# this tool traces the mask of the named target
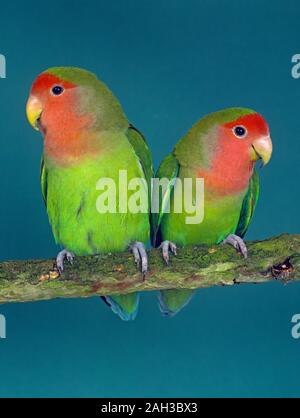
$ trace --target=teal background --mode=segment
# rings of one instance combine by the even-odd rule
[[[193,123],[206,113],[229,106],[248,106],[260,111],[270,124],[274,147],[273,160],[261,173],[262,191],[256,214],[248,234],[248,239],[259,239],[285,232],[299,233],[300,120],[299,115],[300,81],[291,77],[291,56],[300,52],[300,3],[296,0],[164,0],[65,1],[36,2],[29,0],[0,5],[0,52],[7,58],[7,79],[0,79],[0,171],[1,181],[0,230],[0,256],[1,260],[52,257],[57,253],[40,193],[39,170],[42,140],[28,125],[23,111],[31,83],[38,73],[52,65],[74,65],[93,70],[108,84],[121,101],[130,120],[146,134],[157,164]],[[61,300],[0,306],[0,312],[7,318],[7,340],[0,340],[0,396],[298,396],[300,387],[300,340],[291,339],[291,316],[300,311],[300,284],[285,286],[274,284],[201,290],[182,313],[173,319],[161,318],[154,293],[143,294],[139,317],[132,323],[122,323],[97,297],[86,300]]]

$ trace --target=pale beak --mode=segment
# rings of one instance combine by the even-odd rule
[[[256,139],[252,144],[251,155],[252,161],[256,161],[260,159],[262,160],[263,166],[267,164],[270,161],[273,147],[272,148],[272,143],[271,139],[269,135]]]
[[[42,112],[42,106],[40,101],[34,96],[30,96],[27,102],[26,109],[26,113],[28,120],[30,124],[35,130],[39,130],[39,120],[41,116]]]

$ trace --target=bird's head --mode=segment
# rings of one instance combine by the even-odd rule
[[[272,153],[272,143],[268,124],[261,115],[254,111],[242,108],[237,108],[224,110],[222,116],[229,120],[219,125],[218,129],[219,145],[227,149],[230,153],[232,157],[240,158],[243,161],[255,162],[260,159],[265,166],[270,160]]]
[[[247,187],[256,161],[261,160],[264,165],[268,163],[272,154],[272,143],[268,125],[262,116],[252,110],[244,108],[230,108],[210,114],[199,120],[179,142],[175,148],[175,154],[183,164],[196,170],[197,176],[205,178],[207,186],[221,194],[239,192]]]
[[[62,131],[66,132],[92,128],[102,130],[120,126],[124,121],[124,115],[119,103],[108,88],[92,73],[82,69],[70,67],[56,67],[49,69],[38,76],[32,86],[26,108],[27,117],[29,122],[34,129],[39,130],[44,134],[50,132],[55,135]]]

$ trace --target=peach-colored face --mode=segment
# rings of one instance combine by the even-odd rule
[[[80,91],[77,85],[61,79],[50,73],[43,73],[37,78],[32,87],[26,108],[27,117],[31,125],[37,130],[41,131],[45,139],[45,150],[47,154],[58,160],[68,160],[84,154],[94,152],[95,145],[92,140],[93,137],[85,138],[88,128],[92,126],[94,119],[93,115],[89,113],[83,113],[80,107]]]
[[[216,149],[209,168],[205,170],[201,169],[197,171],[197,176],[204,178],[207,186],[221,194],[229,194],[241,191],[248,185],[249,180],[252,175],[254,165],[257,160],[261,159],[263,164],[267,164],[271,158],[272,150],[272,143],[268,126],[264,119],[258,113],[253,113],[242,117],[232,122],[219,126],[216,132]]]
[[[49,130],[53,132],[59,132],[62,128],[66,131],[75,130],[83,126],[88,122],[86,116],[79,115],[79,107],[80,103],[77,89],[75,84],[62,80],[55,76],[49,73],[44,73],[39,76],[34,83],[31,90],[30,96],[27,103],[27,112],[28,120],[35,129],[41,129],[44,133]]]
[[[257,113],[253,113],[242,117],[232,122],[222,125],[219,132],[221,144],[226,147],[232,156],[243,158],[244,155],[250,155],[250,159],[255,161],[260,158],[262,159],[264,164],[267,164],[272,154],[272,144],[268,125],[261,115]]]

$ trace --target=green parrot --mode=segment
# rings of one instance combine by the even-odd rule
[[[164,260],[169,263],[169,252],[176,254],[177,246],[227,243],[235,247],[243,256],[247,258],[247,248],[243,240],[245,234],[251,221],[259,195],[259,176],[254,166],[257,160],[262,160],[263,164],[267,164],[271,158],[272,150],[272,144],[267,123],[257,112],[244,108],[229,108],[209,115],[198,121],[177,144],[172,153],[165,158],[160,165],[156,175],[157,179],[167,179],[167,185],[162,192],[161,200],[158,194],[158,186],[154,187],[153,195],[156,199],[159,210],[152,214],[152,242],[154,246],[160,246]],[[184,182],[184,179],[198,180],[203,178],[203,199],[198,199],[199,204],[203,204],[203,217],[199,216],[199,223],[186,222],[191,213],[183,208],[181,212],[174,210],[176,201],[174,197]],[[189,301],[193,294],[191,290],[174,290],[160,291],[159,298],[160,311],[167,316],[173,316],[183,308]],[[192,184],[193,204],[195,202],[196,185]]]
[[[150,219],[147,210],[134,213],[125,210],[113,212],[98,209],[99,190],[99,180],[107,178],[113,180],[117,191],[121,183],[120,172],[126,172],[127,181],[137,178],[144,180],[146,197],[150,196],[148,190],[153,174],[151,153],[142,134],[129,123],[120,104],[109,89],[93,74],[83,69],[68,67],[58,67],[49,69],[38,76],[32,86],[26,109],[29,122],[33,127],[41,132],[44,138],[44,149],[41,166],[41,182],[42,192],[55,240],[63,249],[57,256],[56,261],[57,267],[62,273],[65,259],[72,263],[75,254],[79,256],[123,251],[130,247],[136,262],[141,268],[142,274],[146,273],[148,264],[145,244],[150,240]],[[105,302],[124,320],[131,320],[136,317],[138,306],[139,296],[136,292],[128,295],[118,295],[104,298]],[[123,203],[116,194],[116,207]],[[133,196],[134,190],[128,190],[128,200]]]

